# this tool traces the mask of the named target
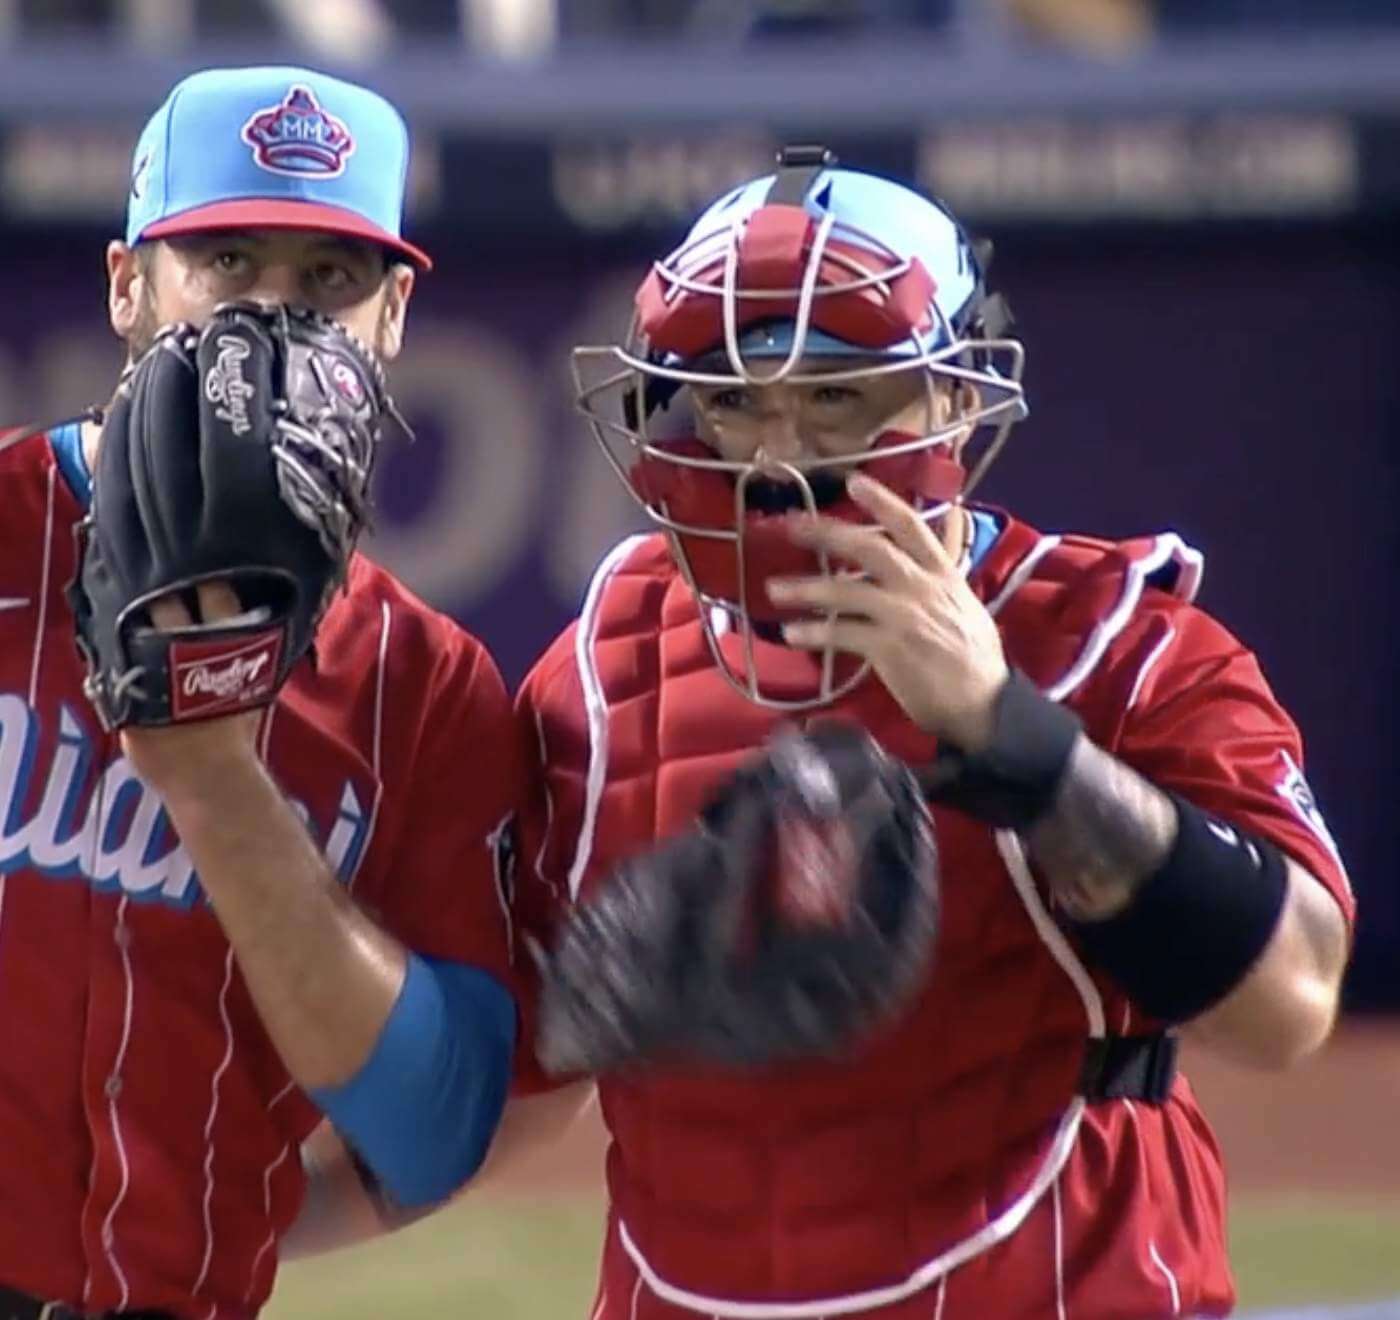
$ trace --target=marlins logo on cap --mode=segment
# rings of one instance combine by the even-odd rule
[[[401,223],[409,153],[408,131],[395,106],[369,89],[301,67],[206,69],[179,82],[149,122],[137,143],[128,206],[128,243],[210,231],[251,228],[293,228],[332,233],[377,243],[425,269],[432,264],[424,253],[401,236]]]
[[[279,105],[258,111],[243,126],[241,136],[253,149],[254,160],[261,168],[275,173],[294,176],[338,176],[344,171],[346,159],[355,149],[355,141],[345,123],[323,109],[310,87],[295,83]]]

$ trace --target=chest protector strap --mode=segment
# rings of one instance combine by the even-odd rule
[[[1133,1099],[1156,1105],[1165,1103],[1176,1074],[1178,1040],[1175,1035],[1160,1032],[1148,1035],[1096,1037],[1088,1040],[1078,1091],[1090,1102],[1118,1099]]]

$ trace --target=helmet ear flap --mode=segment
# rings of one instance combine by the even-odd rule
[[[968,331],[981,338],[996,340],[1005,337],[1016,323],[1008,302],[1002,294],[986,292],[987,274],[995,252],[994,242],[988,237],[967,235],[966,239],[977,267],[978,288],[967,324]],[[983,353],[974,357],[974,364],[980,367],[985,366],[988,355]]]
[[[643,387],[643,406],[639,412],[636,393],[630,389],[624,392],[621,402],[624,423],[635,430],[640,430],[643,422],[669,406],[682,387],[682,381],[652,374],[646,378]]]
[[[978,289],[968,322],[968,329],[987,338],[1001,338],[1015,323],[1009,305],[1002,294],[987,292],[987,276],[996,250],[993,241],[985,236],[973,236],[964,232],[964,240],[971,252],[976,266]]]
[[[975,316],[975,326],[984,337],[990,339],[1003,338],[1016,323],[1008,302],[1001,293],[987,294],[982,298]]]

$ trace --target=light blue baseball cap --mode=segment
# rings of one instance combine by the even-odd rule
[[[201,70],[178,83],[144,128],[134,152],[127,220],[126,242],[234,228],[297,228],[337,234],[378,243],[426,270],[433,264],[426,254],[400,235],[409,153],[407,126],[393,104],[368,89],[307,69],[292,67],[248,67]]]

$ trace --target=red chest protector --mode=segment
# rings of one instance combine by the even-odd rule
[[[811,1300],[813,1316],[907,1297],[1010,1234],[1047,1190],[1073,1147],[1084,1103],[1075,1094],[1088,1034],[1101,1034],[1113,998],[1084,968],[1055,925],[1017,842],[947,810],[935,813],[943,867],[943,924],[933,974],[903,1021],[843,1061],[748,1073],[679,1069],[606,1079],[598,1088],[613,1141],[607,1164],[612,1206],[623,1245],[657,1294],[705,1315],[730,1312],[738,1302]],[[718,781],[766,738],[783,716],[745,701],[717,674],[690,597],[659,537],[624,542],[600,568],[578,625],[542,663],[527,685],[547,759],[554,819],[539,856],[575,894],[584,893],[620,859],[683,827]],[[1012,521],[973,579],[999,620],[1009,658],[1052,694],[1075,704],[1096,740],[1110,748],[1129,696],[1106,657],[1123,637],[1151,576],[1189,597],[1199,574],[1199,558],[1171,536],[1120,545],[1044,537]],[[893,753],[914,761],[932,756],[934,743],[911,724],[879,685],[868,681],[828,712],[863,723]],[[761,643],[758,661],[766,680],[810,685],[816,669],[809,657]]]

